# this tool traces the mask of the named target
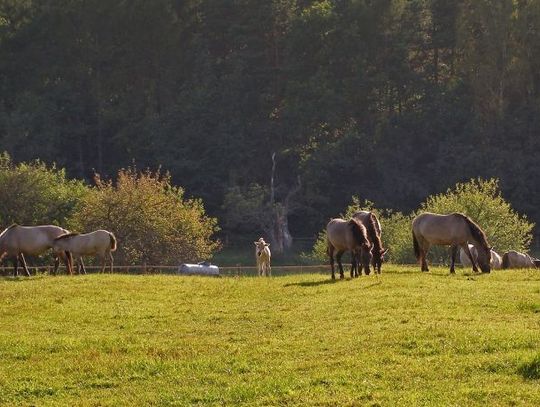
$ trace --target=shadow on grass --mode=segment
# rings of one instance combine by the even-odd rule
[[[540,379],[540,354],[538,354],[529,362],[523,363],[518,369],[518,373],[525,379],[532,380],[536,380]]]
[[[284,287],[298,286],[303,287],[312,287],[324,285],[335,284],[346,281],[348,281],[344,279],[342,280],[338,279],[334,280],[330,279],[324,279],[326,280],[312,281],[306,281],[297,283],[293,283],[285,284]]]
[[[352,279],[348,278],[343,280],[339,279],[334,280],[330,279],[315,281],[306,281],[297,283],[293,283],[285,284],[284,287],[290,287],[294,286],[303,287],[315,287],[324,285],[335,284],[349,281],[358,280],[356,279]],[[375,286],[379,285],[383,282],[379,279],[371,284],[364,286],[359,287],[365,289]]]

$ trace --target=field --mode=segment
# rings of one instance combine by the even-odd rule
[[[271,278],[235,277],[211,278],[162,275],[97,275],[0,279],[0,405],[174,405],[401,406],[540,405],[540,271],[497,271],[487,276],[462,272],[450,277],[446,268],[434,268],[430,274],[421,274],[416,267],[386,265],[380,281],[373,276],[331,283],[328,274],[285,275]]]

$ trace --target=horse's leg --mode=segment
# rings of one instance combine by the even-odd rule
[[[428,245],[430,244],[422,240],[423,241],[419,241],[420,247],[421,268],[422,273],[423,272],[428,272],[429,270],[427,262],[427,256],[430,246]]]
[[[55,254],[54,257],[54,265],[53,274],[56,275],[59,267],[60,261],[59,255],[57,254]]]
[[[472,255],[469,249],[468,244],[466,241],[465,243],[461,244],[461,247],[464,251],[467,256],[471,262],[472,266],[474,272],[478,272],[478,269],[476,265],[476,261],[474,260]]]
[[[19,256],[20,257],[23,268],[27,276],[30,277],[31,275],[27,267],[27,266],[23,253],[20,253]]]
[[[334,262],[334,258],[333,253],[334,255],[334,250],[333,246],[329,246],[327,251],[330,258],[331,272],[331,276],[332,280],[335,280],[335,271]]]
[[[16,277],[18,276],[18,272],[19,258],[18,253],[15,257],[14,264],[14,277]]]
[[[111,252],[109,252],[110,268],[110,272],[112,275],[113,271],[113,265],[114,261],[113,256]]]
[[[341,250],[337,252],[336,257],[337,262],[339,267],[340,273],[340,279],[344,279],[344,274],[341,258],[343,254],[345,252]]]
[[[63,253],[65,256],[65,262],[67,270],[68,271],[70,275],[73,275],[73,257],[71,252],[70,251],[66,251]]]
[[[62,252],[58,253],[59,258],[61,258],[65,266],[66,270],[66,274],[73,275],[73,259],[71,253],[72,252],[66,251]],[[55,261],[55,265],[57,269],[58,267]]]
[[[105,255],[104,253],[101,257],[102,261],[101,273],[104,273],[105,272],[105,268],[106,262]]]
[[[351,267],[350,274],[351,278],[357,277],[358,276],[356,264],[357,261],[356,258],[355,254],[352,250],[351,253]]]
[[[451,259],[450,272],[451,274],[455,274],[455,261],[459,247],[458,245],[452,245],[451,248]]]
[[[79,265],[81,269],[83,274],[87,274],[86,269],[84,264],[83,259],[84,258],[80,257],[78,259],[78,267]]]
[[[272,273],[271,275],[271,267],[270,260],[268,260],[267,265],[268,276],[271,277]]]

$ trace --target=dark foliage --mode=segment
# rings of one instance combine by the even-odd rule
[[[120,2],[95,0],[46,0],[35,2],[12,0],[0,2],[0,151],[7,150],[16,162],[38,159],[67,168],[69,176],[89,179],[95,170],[108,177],[135,161],[139,167],[166,168],[189,195],[202,198],[210,215],[225,218],[224,199],[231,190],[270,185],[271,153],[277,153],[275,202],[282,201],[301,176],[302,187],[289,214],[292,235],[312,235],[332,216],[347,205],[353,194],[408,213],[430,194],[442,192],[457,182],[476,177],[499,177],[503,193],[517,210],[540,222],[540,191],[533,182],[540,177],[538,161],[540,102],[540,33],[530,28],[540,25],[540,5],[533,1],[449,0],[310,1],[302,0],[165,0]]]

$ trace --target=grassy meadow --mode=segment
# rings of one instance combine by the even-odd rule
[[[496,271],[488,275],[476,275],[459,269],[456,276],[449,276],[446,268],[435,268],[428,274],[419,273],[419,268],[385,264],[381,279],[371,276],[332,282],[327,274],[284,275],[271,278],[235,277],[209,278],[166,275],[101,275],[17,278],[0,278],[0,405],[67,405],[71,406],[120,405],[391,406],[540,405],[540,271]]]

